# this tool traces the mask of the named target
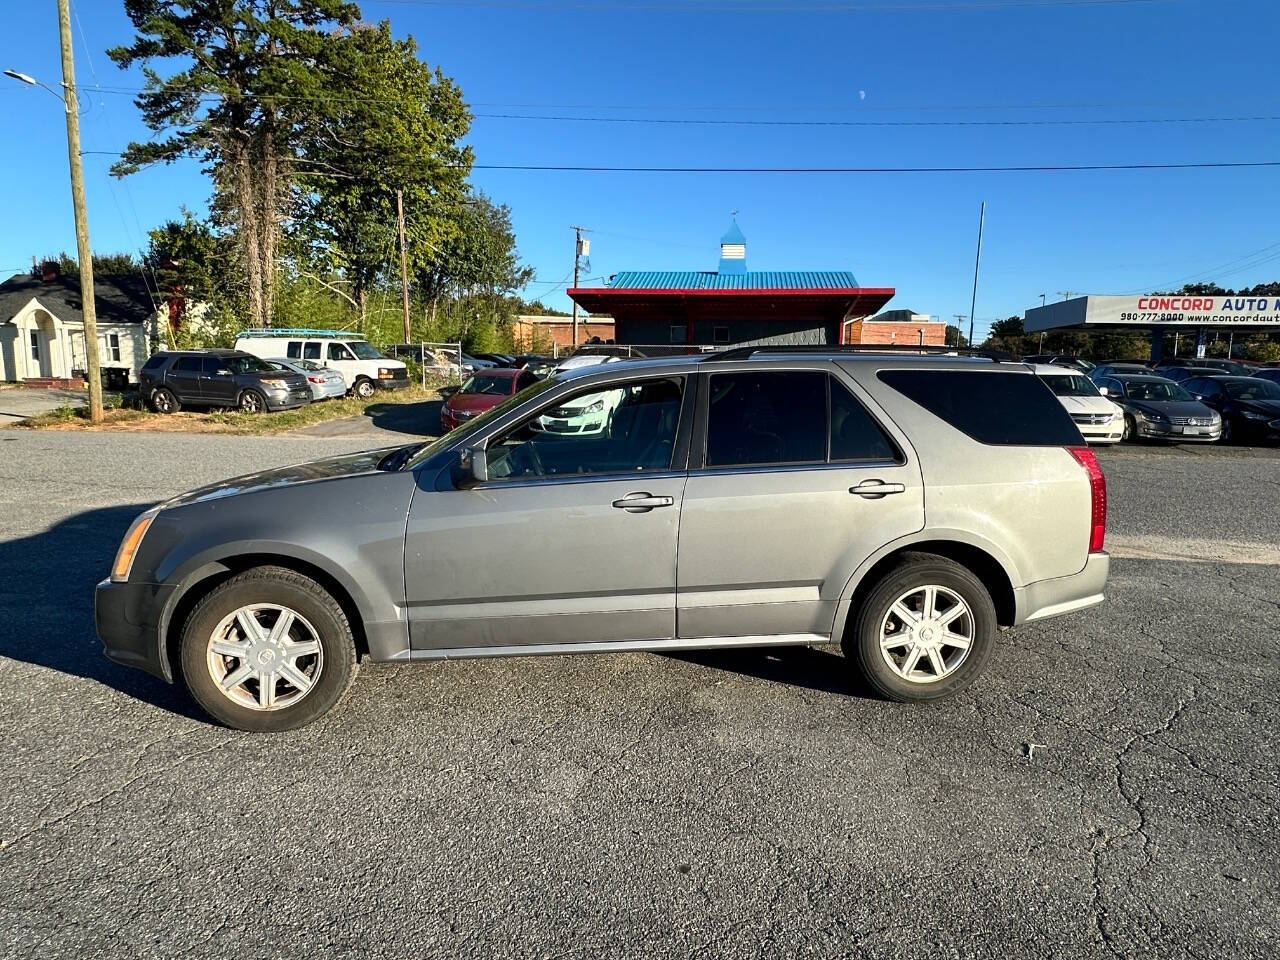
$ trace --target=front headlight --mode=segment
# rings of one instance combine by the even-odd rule
[[[145,534],[158,512],[158,508],[145,512],[135,519],[121,542],[112,569],[110,579],[119,583],[127,581],[139,547]]]
[[[378,370],[378,379],[395,379],[398,373],[396,369],[380,367]]]
[[[1135,413],[1138,418],[1154,423],[1161,424],[1165,424],[1169,422],[1167,417],[1161,414],[1157,413],[1146,412],[1138,409]]]
[[[582,415],[601,412],[604,408],[604,403],[603,399],[600,399],[591,403],[580,409],[579,415]]]

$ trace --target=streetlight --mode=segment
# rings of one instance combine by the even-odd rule
[[[69,0],[58,0],[58,11],[64,96],[29,75],[10,69],[4,70],[5,76],[28,85],[39,85],[63,101],[66,120],[68,155],[79,264],[85,356],[88,377],[89,415],[91,421],[98,422],[103,419],[101,376],[96,323],[96,311],[92,259],[81,159],[79,126],[69,5]]]

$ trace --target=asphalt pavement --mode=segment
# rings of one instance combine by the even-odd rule
[[[1277,802],[1278,569],[1266,552],[1280,542],[1276,452],[1128,448],[1101,453],[1112,496],[1113,578],[1103,607],[1003,634],[987,676],[954,700],[927,707],[892,705],[868,697],[832,650],[539,658],[365,667],[338,712],[294,735],[249,736],[210,725],[180,690],[105,661],[92,631],[92,593],[132,516],[149,503],[196,484],[268,466],[371,445],[369,439],[0,431],[0,885],[0,957],[35,957],[1027,957],[1273,957],[1280,953],[1280,823]],[[1238,563],[1203,554],[1203,543],[1232,544]]]

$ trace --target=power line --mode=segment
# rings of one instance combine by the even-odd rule
[[[921,167],[763,167],[577,165],[563,164],[443,164],[441,168],[501,171],[704,174],[927,174],[1118,171],[1265,168],[1280,167],[1280,161],[1198,161],[1161,163],[1108,163],[1061,165],[949,166]],[[80,152],[84,155],[122,156],[120,151],[89,150]]]
[[[1266,246],[1208,269],[1201,270],[1175,280],[1152,285],[1143,289],[1131,291],[1133,293],[1143,293],[1155,290],[1168,289],[1204,278],[1211,278],[1216,274],[1229,275],[1264,264],[1280,257],[1280,253],[1270,254],[1280,248],[1280,241]],[[1220,273],[1228,268],[1236,268],[1225,274]],[[1253,261],[1259,257],[1263,258],[1256,263],[1247,261]],[[1242,267],[1235,266],[1244,263]]]
[[[678,118],[668,117],[656,118],[475,113],[475,119],[596,123],[728,126],[838,127],[1010,127],[1167,124],[1187,124],[1269,122],[1280,121],[1280,116],[1272,115],[1216,117],[1043,119],[1023,120],[793,120]]]
[[[768,13],[911,12],[982,11],[1028,8],[1125,6],[1171,3],[1178,0],[951,0],[928,0],[918,3],[854,0],[843,2],[836,0],[804,0],[783,4],[773,0],[757,3],[740,0],[717,0],[696,4],[642,0],[638,2],[619,2],[615,0],[499,0],[365,0],[369,2],[406,6],[419,6],[524,9],[537,11],[568,10],[580,11],[639,12],[660,11],[686,13]]]

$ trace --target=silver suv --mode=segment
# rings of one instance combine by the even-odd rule
[[[900,701],[927,701],[950,695],[976,678],[990,659],[997,630],[1100,603],[1110,563],[1103,547],[1107,495],[1101,471],[1063,407],[1024,364],[965,357],[750,349],[586,367],[538,383],[432,443],[323,460],[227,481],[177,497],[140,515],[121,544],[111,575],[97,589],[97,627],[108,657],[171,680],[180,673],[194,698],[218,721],[261,732],[296,728],[328,712],[348,689],[360,658],[395,661],[522,655],[841,643],[849,662],[881,696]]]

